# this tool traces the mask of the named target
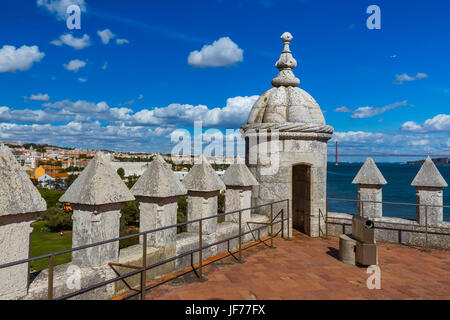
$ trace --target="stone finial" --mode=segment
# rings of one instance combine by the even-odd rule
[[[289,47],[289,44],[293,37],[289,32],[286,32],[280,37],[284,44],[284,47],[279,59],[275,65],[280,71],[277,77],[272,80],[272,85],[275,87],[285,86],[286,87],[297,87],[300,83],[300,79],[296,78],[292,70],[297,66],[297,61],[293,57]]]
[[[202,155],[200,158],[200,163],[195,164],[183,180],[184,185],[188,191],[193,191],[206,192],[217,191],[226,189],[225,185],[208,162],[208,160]]]
[[[0,216],[46,211],[47,207],[46,203],[31,181],[28,175],[21,167],[7,146],[1,145],[0,150]]]
[[[414,179],[411,185],[417,187],[436,187],[440,188],[447,187],[448,185],[433,162],[429,156],[427,158]]]
[[[382,185],[387,184],[387,182],[380,171],[372,158],[367,158],[365,162],[352,182],[353,184],[376,185]]]
[[[98,152],[64,194],[59,200],[62,202],[70,202],[75,204],[98,205],[124,202],[134,200],[134,197],[123,182],[120,177],[110,164],[110,162],[104,158],[102,153]]]
[[[242,187],[250,186],[254,186],[259,184],[258,182],[245,164],[232,164],[226,171],[222,179],[226,186],[244,186]]]
[[[153,197],[161,198],[168,197],[178,196],[186,194],[187,190],[175,175],[161,156],[158,154],[150,164],[143,174],[134,185],[131,190],[132,194],[136,196]]]

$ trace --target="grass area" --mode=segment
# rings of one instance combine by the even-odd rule
[[[64,231],[64,235],[62,236],[57,232],[50,232],[45,225],[45,221],[38,221],[33,224],[33,228],[31,244],[31,257],[34,257],[58,251],[69,249],[72,247],[72,231]],[[48,258],[31,262],[31,271],[39,271],[48,268]],[[58,265],[70,262],[72,259],[71,253],[67,253],[61,255],[55,256],[55,266]],[[121,239],[119,245],[120,249],[128,247],[139,243],[139,237],[126,239],[122,240]],[[135,227],[129,227],[128,229],[120,233],[121,236],[137,233],[140,231]]]
[[[34,257],[53,252],[69,249],[72,247],[72,231],[64,231],[64,235],[62,236],[57,232],[50,232],[45,225],[45,221],[37,221],[33,223],[33,228],[31,243],[31,257]],[[48,258],[31,262],[31,270],[38,271],[48,268]],[[72,258],[70,253],[66,253],[66,254],[55,256],[55,265],[58,265],[70,262]]]
[[[135,245],[139,243],[139,237],[132,237],[134,238],[123,239],[119,241],[119,248],[122,249],[130,246]],[[133,234],[139,233],[139,228],[134,226],[130,226],[125,230],[121,232],[120,233],[120,237],[128,235]]]

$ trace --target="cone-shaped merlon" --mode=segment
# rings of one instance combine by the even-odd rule
[[[45,201],[31,181],[28,175],[21,167],[7,146],[1,145],[0,148],[0,216],[45,211],[47,206]]]
[[[387,184],[387,182],[372,158],[367,158],[365,162],[352,182],[354,184],[377,185],[382,185]]]
[[[107,160],[103,156],[101,152],[98,152],[64,194],[59,200],[62,202],[70,202],[76,204],[97,205],[115,203],[119,203],[133,200],[135,199],[120,177]]]
[[[132,194],[136,196],[152,197],[163,198],[183,195],[187,193],[186,189],[169,167],[168,165],[160,155],[157,155],[143,174],[134,185],[131,190]]]
[[[258,182],[245,164],[236,163],[231,165],[226,171],[222,179],[226,186],[254,186],[259,184]]]
[[[421,187],[447,187],[448,185],[430,157],[427,158],[421,168],[411,184],[412,186]]]
[[[206,158],[202,155],[200,159],[200,163],[195,164],[188,173],[183,180],[183,183],[187,190],[192,191],[199,191],[206,192],[222,190],[226,189],[225,185],[208,162]]]

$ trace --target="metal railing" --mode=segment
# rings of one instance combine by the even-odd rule
[[[326,204],[325,225],[326,227],[325,238],[328,238],[328,224],[337,224],[345,226],[351,226],[352,219],[339,217],[339,220],[345,220],[350,221],[350,224],[344,224],[336,222],[330,222],[328,213],[329,209],[328,201],[349,202],[356,203],[359,207],[362,216],[364,216],[364,203],[369,203],[387,205],[412,206],[416,207],[424,207],[425,213],[425,225],[409,223],[403,223],[391,221],[374,221],[374,228],[379,229],[410,232],[421,233],[425,233],[425,239],[423,244],[424,250],[429,252],[429,234],[442,235],[450,235],[450,228],[436,225],[429,225],[428,218],[428,207],[446,208],[450,208],[450,206],[442,205],[423,204],[413,203],[378,201],[349,199],[335,198],[326,198]],[[320,218],[324,216],[319,208],[319,236],[323,237],[323,233],[320,235],[321,230],[320,225]],[[430,227],[442,230],[449,230],[449,233],[438,232],[429,230]],[[381,226],[378,224],[387,224],[400,226],[397,228],[390,228],[385,226]],[[418,227],[424,227],[426,231],[417,230]],[[415,229],[406,229],[403,227],[414,227]]]
[[[251,233],[256,241],[253,231],[258,231],[259,242],[266,244],[265,241],[260,239],[259,234],[262,229],[270,227],[270,247],[274,249],[273,242],[273,238],[277,236],[281,231],[284,239],[284,221],[288,221],[288,229],[289,231],[289,198],[260,205],[201,218],[154,229],[120,237],[47,254],[31,258],[19,260],[1,265],[0,269],[2,269],[43,259],[48,259],[48,300],[65,300],[82,294],[118,281],[123,281],[132,290],[139,291],[141,299],[145,299],[146,285],[146,272],[149,270],[184,257],[190,256],[192,271],[196,274],[199,279],[203,279],[203,251],[209,248],[225,242],[228,242],[228,254],[232,256],[240,262],[244,262],[242,259],[242,250],[248,249],[242,247],[242,242],[243,236]],[[109,264],[115,272],[117,277],[103,281],[85,288],[54,298],[54,268],[55,256],[95,247],[113,242],[143,236],[142,255],[142,266],[136,266],[110,262]],[[199,223],[199,228],[198,235],[199,247],[147,266],[147,234],[195,223]],[[215,242],[207,245],[203,245],[203,221],[213,219],[236,213],[238,213],[238,234]],[[242,231],[242,211],[257,209],[270,206],[270,213],[269,222],[254,222],[248,221],[246,225],[253,224],[261,224],[262,226],[245,232]],[[124,279],[140,274],[140,289],[132,289]],[[284,208],[273,218],[273,205],[287,202],[287,213],[284,212]],[[238,237],[238,258],[229,250],[230,246],[230,241]],[[120,276],[113,266],[130,268],[135,270]],[[282,223],[282,229],[274,235],[272,225]],[[198,252],[198,266],[195,268],[193,255]],[[277,221],[274,220],[281,215],[281,219]],[[288,231],[288,239],[290,238]]]

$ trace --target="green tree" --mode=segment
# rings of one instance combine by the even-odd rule
[[[51,207],[43,214],[42,218],[46,221],[46,225],[51,231],[56,232],[62,230],[72,230],[72,214],[66,213],[56,207]]]
[[[181,196],[178,202],[177,217],[177,223],[179,223],[186,222],[187,218],[187,197],[185,196]],[[177,227],[177,233],[185,232],[186,230],[186,225],[181,226]]]
[[[124,207],[121,211],[120,229],[121,231],[125,230],[128,226],[132,225],[137,226],[139,225],[138,221],[139,221],[140,212],[139,208],[139,204],[137,201],[133,200],[133,201],[126,202],[125,206]]]
[[[70,174],[66,180],[65,181],[66,185],[66,189],[70,187],[70,186],[75,180],[78,176],[76,175]]]
[[[118,168],[117,170],[117,174],[123,179],[125,175],[125,170],[122,168]]]

